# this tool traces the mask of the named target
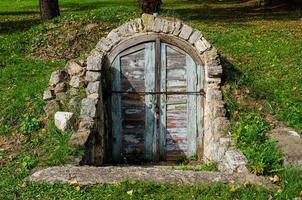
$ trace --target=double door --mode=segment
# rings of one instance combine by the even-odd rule
[[[165,43],[148,42],[130,48],[120,53],[115,59],[111,67],[112,84],[111,107],[111,124],[112,128],[111,143],[111,148],[112,160],[116,162],[124,161],[128,162],[142,160],[157,161],[161,160],[172,161],[195,155],[198,136],[202,131],[202,114],[201,97],[200,92],[203,87],[203,80],[200,66],[195,63],[191,56],[179,48]]]

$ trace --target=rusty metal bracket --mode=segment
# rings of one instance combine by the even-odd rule
[[[175,95],[200,95],[204,96],[206,94],[202,88],[200,91],[187,91],[183,92],[179,91],[171,91],[155,92],[144,92],[128,91],[112,91],[113,94],[130,94],[147,95],[154,95],[158,94]]]

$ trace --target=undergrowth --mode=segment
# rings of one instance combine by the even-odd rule
[[[270,140],[268,134],[269,126],[262,116],[259,114],[252,112],[240,118],[233,128],[232,134],[234,139],[237,146],[244,154],[248,160],[248,167],[252,173],[260,175],[264,174],[266,175],[278,172],[282,169],[282,155],[280,151],[277,146],[276,142]]]

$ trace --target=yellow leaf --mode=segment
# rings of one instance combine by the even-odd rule
[[[76,192],[77,191],[80,191],[80,186],[79,185],[75,187]]]
[[[131,196],[133,195],[133,190],[129,190],[131,191],[127,191],[127,194]]]

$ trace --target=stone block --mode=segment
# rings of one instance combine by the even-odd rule
[[[158,18],[155,18],[153,29],[153,31],[158,33],[159,31],[160,33],[162,26],[163,28],[164,22],[161,18],[157,17]]]
[[[213,116],[214,118],[221,117],[225,117],[226,113],[226,110],[224,106],[223,101],[218,101],[220,102],[215,102],[214,106],[212,107],[214,107]]]
[[[56,94],[56,100],[57,100],[62,104],[64,105],[66,103],[67,99],[67,93],[65,92],[60,92]]]
[[[101,82],[99,81],[95,81],[97,82],[89,82],[89,84],[87,86],[86,91],[87,95],[92,94],[96,94],[94,93],[99,94],[101,91]]]
[[[218,100],[222,100],[222,93],[220,89],[218,88],[213,88],[209,87],[208,89],[207,87],[206,95],[206,99],[207,101]]]
[[[91,82],[97,81],[101,80],[101,72],[89,71],[86,73],[85,79],[86,81]]]
[[[82,74],[84,70],[85,69],[78,64],[78,63],[73,60],[70,60],[70,62],[69,60],[65,66],[65,68],[68,74],[71,76]]]
[[[219,170],[222,171],[232,173],[236,172],[239,173],[248,173],[248,169],[246,167],[247,160],[245,156],[239,150],[235,149],[231,149],[231,150],[226,151],[224,156],[220,164],[219,165]]]
[[[88,130],[93,129],[94,125],[94,123],[95,123],[93,118],[87,116],[80,119],[82,120],[80,121],[78,130]]]
[[[143,22],[145,31],[150,32],[151,30],[152,32],[154,27],[155,17],[153,15],[147,14],[143,14],[142,17]]]
[[[162,32],[169,34],[173,34],[173,31],[174,33],[176,23],[171,21],[165,20],[164,21],[162,28]]]
[[[213,123],[213,127],[215,128],[213,128],[214,136],[215,140],[217,140],[221,137],[227,135],[228,128],[229,122],[227,118],[225,117],[217,117],[219,118],[215,118],[212,123]]]
[[[55,123],[55,125],[59,130],[64,131],[68,130],[69,129],[74,127],[74,121],[75,123],[74,114],[71,112],[56,112],[54,117]]]
[[[109,49],[111,49],[113,45],[112,45],[111,41],[106,38],[103,38],[97,43],[96,48],[96,49],[100,51],[101,52],[107,52],[111,50]]]
[[[54,99],[49,101],[48,101],[44,107],[43,109],[46,114],[47,118],[48,118],[60,108],[60,105],[58,101]]]
[[[44,91],[43,96],[43,100],[46,101],[51,100],[55,98],[54,92],[55,91],[48,89]]]
[[[127,23],[123,25],[117,29],[117,31],[120,37],[128,37],[134,34],[135,32],[135,30],[133,28],[131,23]]]
[[[88,139],[90,134],[91,134],[91,130],[87,129],[88,130],[80,130],[74,133],[73,134],[71,137],[69,144],[71,145],[78,146],[82,146],[84,147]]]
[[[196,41],[194,45],[195,45],[196,49],[200,52],[198,53],[202,53],[209,49],[211,46],[211,44],[205,40],[206,39],[202,37],[202,38]]]
[[[87,117],[95,118],[96,116],[97,110],[97,106],[98,100],[96,99],[89,98],[85,98],[82,100],[81,107],[81,111],[80,115],[81,119]]]
[[[178,36],[180,34],[182,26],[182,23],[179,21],[177,21],[174,25],[173,35]]]
[[[66,79],[66,72],[61,70],[57,70],[57,71],[52,72],[51,77],[49,83],[52,86],[54,86],[58,84]]]
[[[136,18],[138,19],[134,19],[131,23],[131,24],[133,31],[137,33],[143,31],[144,26],[143,28],[143,22],[141,18]]]
[[[69,82],[69,85],[74,88],[80,88],[83,83],[83,80],[78,76],[72,76]]]
[[[209,65],[207,62],[208,67],[207,68],[207,74],[209,78],[214,78],[221,77],[223,72],[222,66],[220,65]]]
[[[193,44],[202,37],[202,33],[200,31],[196,30],[194,30],[194,31],[191,35],[188,41],[192,44]]]
[[[104,55],[104,54],[96,50],[93,50],[89,56],[88,55],[87,62],[87,70],[92,71],[101,71],[102,69],[102,62]]]
[[[74,97],[70,98],[70,99],[68,103],[68,105],[71,109],[75,109],[78,108],[79,104],[80,106],[80,102],[78,98],[79,97]]]
[[[63,92],[66,92],[67,88],[67,86],[65,82],[61,82],[59,83],[55,86],[54,91],[55,94]]]
[[[116,28],[115,30],[113,30],[108,34],[107,39],[111,41],[112,45],[114,45],[118,43],[118,41],[119,43],[121,39],[118,33],[117,32]]]
[[[181,31],[179,35],[179,37],[185,39],[183,40],[188,40],[193,31],[193,28],[187,25],[183,25]]]

